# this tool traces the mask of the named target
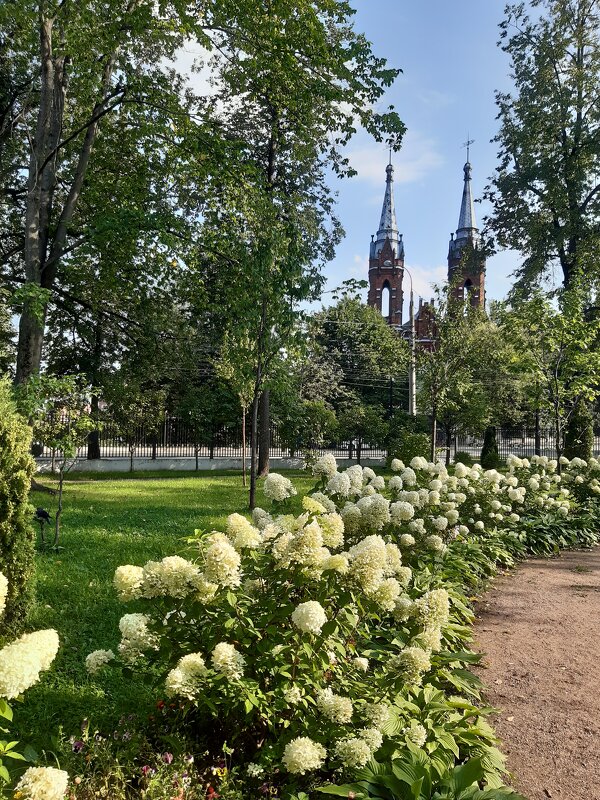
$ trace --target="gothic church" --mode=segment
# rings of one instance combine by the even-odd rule
[[[404,247],[402,235],[398,232],[393,193],[393,167],[390,162],[386,168],[386,185],[380,223],[376,236],[371,237],[369,261],[369,281],[368,304],[382,312],[387,305],[387,322],[409,336],[410,321],[403,324],[403,309]],[[472,169],[467,152],[467,162],[464,166],[464,184],[457,231],[451,235],[447,259],[449,284],[453,286],[453,294],[456,299],[470,299],[471,305],[485,309],[485,258],[480,249],[480,236],[476,221],[471,186]],[[415,318],[416,339],[423,344],[431,341],[434,315],[433,302],[425,303],[420,299]],[[386,292],[389,298],[386,304],[383,299]]]

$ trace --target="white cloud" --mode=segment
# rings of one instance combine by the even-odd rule
[[[422,104],[431,109],[440,110],[446,108],[455,102],[455,96],[449,93],[432,89],[424,89],[417,92],[417,98]]]
[[[438,265],[434,267],[430,267],[414,264],[406,264],[407,268],[412,275],[415,301],[418,305],[418,298],[422,296],[424,300],[429,301],[434,294],[434,284],[442,284],[447,278],[447,265]],[[410,278],[406,277],[403,284],[406,302],[408,301],[410,290]]]
[[[355,254],[353,260],[353,265],[349,269],[350,276],[364,279],[368,274],[369,261],[368,257]]]
[[[438,168],[445,162],[434,139],[422,136],[418,133],[410,131],[404,137],[402,148],[399,153],[393,155],[394,171],[394,179],[396,183],[411,183],[419,180]],[[358,172],[357,179],[380,185],[385,178],[385,166],[387,162],[387,154],[385,148],[378,143],[371,146],[365,146],[351,150],[347,153],[351,164]]]

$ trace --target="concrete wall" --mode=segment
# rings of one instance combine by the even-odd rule
[[[151,471],[158,470],[181,471],[195,470],[195,458],[160,458],[155,460],[147,458],[134,458],[134,471]],[[129,458],[105,458],[96,460],[78,459],[71,472],[87,472],[92,473],[115,472],[129,472],[130,468]],[[198,462],[199,470],[241,470],[242,466],[241,459],[231,458],[200,458]],[[304,468],[304,461],[300,458],[271,458],[270,467],[272,471]],[[363,466],[378,467],[385,465],[385,459],[363,458],[361,462]],[[38,472],[48,474],[51,470],[51,462],[46,459],[37,459]],[[338,468],[344,468],[357,462],[346,458],[337,458]]]

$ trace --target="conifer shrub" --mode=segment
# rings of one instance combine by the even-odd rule
[[[8,580],[8,592],[3,627],[5,632],[18,630],[25,617],[31,600],[31,580],[33,569],[35,535],[32,525],[32,510],[28,502],[28,497],[35,464],[30,455],[31,431],[16,409],[12,399],[9,381],[4,379],[0,381],[0,570]]]
[[[580,458],[587,461],[591,458],[593,449],[593,418],[588,404],[583,400],[579,400],[576,404],[570,417],[565,431],[564,448],[564,456],[569,459]]]
[[[493,426],[488,426],[485,431],[480,461],[481,465],[484,469],[494,469],[498,467],[499,463],[499,457],[496,433],[496,428]]]
[[[467,466],[472,466],[475,462],[472,456],[468,452],[464,451],[456,451],[454,458],[454,463],[461,463]]]

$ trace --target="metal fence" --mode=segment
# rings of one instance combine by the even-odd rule
[[[220,427],[201,439],[195,438],[193,428],[177,416],[167,416],[158,428],[148,429],[141,425],[128,436],[124,436],[112,420],[104,420],[97,434],[100,458],[147,458],[154,459],[177,458],[242,458],[242,435],[241,426]],[[362,458],[381,458],[386,456],[386,449],[366,442],[347,441],[316,443],[294,447],[284,441],[276,425],[272,425],[270,435],[270,457],[296,457],[309,449],[319,455],[328,452],[340,457],[355,459],[359,449]],[[34,450],[36,457],[46,460],[61,455],[40,444]],[[78,458],[88,458],[88,443],[79,448]],[[246,455],[250,457],[250,433],[247,429]]]
[[[194,435],[194,430],[183,418],[168,415],[158,428],[147,429],[141,425],[126,438],[111,419],[105,419],[97,433],[100,458],[147,458],[154,459],[179,458],[242,458],[242,439],[241,426],[220,427],[200,440]],[[386,448],[368,442],[348,441],[313,442],[292,447],[282,436],[276,425],[272,425],[270,436],[270,456],[275,458],[300,456],[308,449],[319,455],[327,452],[341,458],[356,459],[360,450],[360,456],[366,458],[383,458],[387,455]],[[505,459],[510,453],[525,457],[535,455],[535,430],[529,427],[507,428],[497,428],[497,440],[500,459]],[[482,436],[464,434],[453,437],[448,445],[444,431],[438,428],[437,443],[438,451],[443,455],[449,448],[451,461],[457,452],[465,452],[475,459],[479,459],[483,443]],[[544,428],[540,432],[540,454],[555,457],[555,438],[553,429]],[[38,458],[48,460],[61,455],[39,444],[34,451]],[[593,455],[600,455],[600,428],[594,431]],[[88,443],[78,450],[78,457],[84,459],[89,456]],[[247,429],[247,457],[250,453],[250,433]]]
[[[535,428],[524,427],[512,428],[504,428],[497,428],[497,440],[499,456],[503,461],[510,453],[522,457],[531,457],[536,453]],[[450,456],[453,461],[456,452],[467,453],[477,460],[480,456],[484,440],[481,436],[465,434],[451,438],[450,446]],[[555,433],[553,429],[542,428],[540,432],[540,454],[552,458],[556,456]],[[438,429],[437,442],[438,449],[445,452],[448,446],[444,432]],[[594,433],[593,454],[596,456],[600,455],[600,429],[596,429]]]

